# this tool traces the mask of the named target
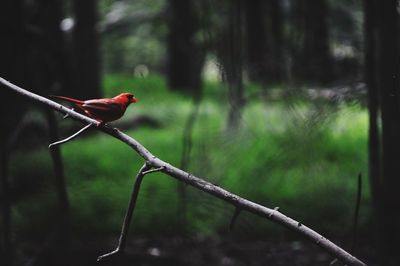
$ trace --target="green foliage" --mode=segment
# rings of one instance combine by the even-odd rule
[[[227,132],[225,126],[228,106],[214,97],[219,86],[209,82],[193,132],[193,147],[189,171],[244,197],[270,207],[279,206],[283,212],[317,229],[337,234],[342,234],[350,231],[358,172],[363,173],[365,184],[367,173],[367,112],[357,104],[346,104],[331,106],[300,100],[289,105],[279,101],[269,102],[254,100],[246,105],[242,119],[242,126],[237,133]],[[69,193],[71,201],[73,223],[78,232],[103,234],[108,231],[118,232],[127,206],[134,177],[144,161],[124,144],[99,132],[86,137],[77,139],[62,146]],[[114,95],[122,91],[132,91],[139,98],[139,102],[130,108],[124,119],[128,121],[136,116],[148,115],[160,121],[164,127],[158,129],[142,128],[127,132],[160,158],[179,167],[182,145],[182,137],[185,120],[192,107],[190,99],[167,90],[165,82],[161,77],[133,78],[126,76],[108,76],[105,81],[105,95]],[[133,231],[140,233],[181,233],[178,211],[179,204],[178,182],[169,177],[157,173],[145,177],[133,220]],[[217,231],[226,232],[233,210],[231,206],[188,187],[187,210],[187,227],[189,231],[211,234]],[[46,176],[51,170],[51,165],[45,148],[27,153],[19,154],[14,157],[28,167],[11,169],[16,177],[37,171],[38,176]],[[238,226],[251,234],[258,235],[265,230],[277,228],[247,214],[239,217]],[[369,201],[368,186],[364,184],[363,199],[363,226],[368,223],[368,211],[365,206]],[[27,208],[20,206],[21,213]]]

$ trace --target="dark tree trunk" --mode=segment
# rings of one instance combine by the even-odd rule
[[[59,146],[56,146],[52,148],[51,147],[50,151],[53,163],[54,172],[55,176],[55,186],[58,198],[58,202],[61,221],[67,222],[69,218],[69,200],[67,191],[67,187],[64,174],[64,167],[62,158]],[[52,143],[59,140],[58,128],[54,113],[50,109],[45,111],[49,129],[49,142]]]
[[[83,99],[95,98],[101,96],[101,87],[99,47],[99,39],[97,27],[97,0],[74,0],[74,9],[76,22],[74,30],[74,58],[75,62],[74,67],[74,75],[75,79],[74,85],[71,91],[71,95],[78,98]]]
[[[295,38],[295,45],[300,48],[294,48],[294,73],[297,78],[303,81],[319,82],[323,83],[332,80],[332,62],[330,53],[327,22],[328,8],[326,0],[295,0],[293,10]]]
[[[399,40],[398,36],[399,30],[399,16],[396,9],[397,5],[397,0],[384,1],[366,0],[365,4],[366,52],[366,78],[368,89],[370,122],[369,137],[369,159],[371,187],[376,213],[381,226],[385,255],[385,264],[389,265],[391,259],[398,262],[400,258],[397,248],[400,237],[400,230],[398,226],[400,222],[400,199],[398,191],[400,186],[400,180],[399,176],[400,170],[400,107],[399,66]],[[379,110],[381,115],[380,120],[382,126],[380,132],[377,124]]]
[[[224,68],[226,69],[226,76],[228,83],[228,88],[230,103],[230,109],[228,115],[228,129],[231,130],[239,127],[241,120],[242,111],[244,104],[243,72],[243,48],[242,41],[243,37],[242,24],[243,20],[242,11],[242,0],[235,0],[231,5],[228,17],[229,24],[228,29],[228,55],[227,60],[225,60]]]
[[[13,254],[13,244],[11,238],[11,210],[10,195],[9,190],[10,188],[8,170],[8,151],[3,142],[1,147],[0,145],[0,188],[2,207],[2,225],[1,229],[2,235],[1,234],[2,240],[0,246],[0,255],[5,265],[11,265]]]
[[[195,40],[196,34],[199,30],[199,18],[195,8],[195,2],[192,0],[169,0],[168,5],[169,17],[168,22],[169,30],[167,46],[167,72],[168,84],[171,89],[183,92],[187,92],[199,98],[201,94],[201,72],[204,61],[205,53],[198,42]]]
[[[0,34],[5,37],[0,40],[0,56],[1,60],[0,67],[0,72],[3,77],[20,85],[30,87],[31,84],[28,82],[27,55],[27,40],[23,17],[22,0],[7,0],[2,2],[0,10]],[[14,93],[6,89],[0,89],[0,99],[6,99],[0,106],[1,114],[7,114],[2,116],[2,125],[8,125],[0,130],[0,141],[6,141],[10,133],[18,123],[26,108],[26,101],[22,99]],[[19,104],[15,104],[17,101]]]
[[[379,118],[378,115],[380,103],[379,102],[379,97],[377,83],[377,78],[376,71],[377,73],[376,46],[377,37],[376,34],[376,5],[375,0],[365,0],[364,5],[365,52],[365,79],[368,90],[369,129],[369,174],[373,201],[376,202],[379,197],[377,188],[379,187],[379,182],[381,174],[380,134],[378,126],[378,122]]]
[[[230,108],[228,112],[227,123],[227,130],[229,131],[237,129],[240,125],[243,106],[244,106],[243,75],[243,34],[242,25],[243,19],[242,12],[243,4],[242,0],[227,1],[227,16],[218,35],[217,44],[217,55],[222,67],[222,74],[223,78],[227,83]]]
[[[281,81],[284,75],[285,67],[283,55],[284,48],[283,31],[283,20],[282,1],[278,0],[270,0],[272,1],[267,1],[268,5],[268,12],[270,19],[270,26],[269,31],[271,35],[270,40],[271,45],[272,49],[270,71],[272,74],[272,81],[277,82]]]
[[[35,64],[29,66],[33,87],[41,90],[42,94],[47,95],[53,93],[53,91],[61,92],[65,92],[70,83],[69,69],[66,56],[65,43],[64,37],[59,26],[63,15],[61,0],[43,0],[37,2],[28,17],[30,17],[28,24],[37,29],[30,34],[33,38],[30,47],[30,62]],[[59,208],[63,218],[67,217],[69,204],[63,172],[63,165],[59,148],[55,148],[50,150],[54,164],[56,189],[59,200]],[[57,140],[57,125],[53,114],[48,110],[43,110],[48,123],[50,141],[53,142]]]
[[[26,81],[26,70],[22,64],[22,63],[26,63],[26,58],[25,54],[26,48],[26,33],[24,23],[22,4],[22,0],[6,0],[2,2],[0,12],[0,32],[3,37],[0,43],[1,62],[0,67],[1,73],[7,78],[15,82],[22,80],[22,81]]]
[[[64,35],[60,28],[60,23],[63,16],[62,4],[62,0],[44,0],[37,1],[35,6],[31,7],[30,11],[27,15],[29,18],[26,23],[33,29],[29,34],[31,37],[29,53],[29,76],[32,81],[32,85],[35,90],[39,90],[44,94],[52,94],[56,93],[61,94],[67,93],[67,88],[71,88],[71,70],[68,62]]]
[[[23,5],[22,1],[9,0],[3,3],[0,12],[0,34],[7,37],[0,42],[0,57],[3,61],[0,65],[0,72],[4,78],[11,80],[19,85],[28,87],[46,95],[56,88],[64,88],[67,82],[63,35],[59,27],[62,15],[60,1],[45,0],[33,2],[28,5]],[[0,95],[3,103],[0,107],[3,115],[2,120],[5,126],[0,132],[0,145],[1,161],[0,165],[2,206],[3,226],[1,231],[4,236],[4,241],[2,241],[3,262],[7,260],[6,265],[11,264],[11,255],[13,254],[11,233],[12,229],[12,203],[9,192],[10,182],[8,174],[8,163],[13,149],[12,145],[16,137],[15,129],[18,125],[27,107],[27,102],[21,97],[13,93],[8,89],[0,89]],[[62,214],[66,213],[65,208],[61,208]]]
[[[382,171],[383,177],[380,182],[382,191],[380,193],[379,206],[385,230],[386,242],[393,255],[399,256],[398,252],[396,247],[400,239],[400,199],[399,195],[400,181],[399,175],[400,173],[400,97],[399,88],[399,47],[398,36],[399,30],[398,25],[397,0],[388,0],[379,2],[377,6],[378,16],[378,41],[377,45],[378,71],[378,76],[379,97],[381,101],[382,141]]]
[[[280,3],[278,0],[267,1],[259,0],[252,1],[246,1],[244,4],[246,19],[246,58],[247,68],[250,80],[265,84],[269,84],[280,81],[283,75],[284,66],[282,60],[283,56],[282,41],[282,13]]]
[[[270,78],[270,74],[267,66],[271,48],[268,44],[267,33],[267,25],[265,13],[266,13],[266,1],[261,0],[245,1],[246,23],[246,30],[247,48],[246,46],[247,68],[250,80],[263,83],[267,83]]]
[[[9,186],[10,182],[8,174],[9,151],[8,144],[10,136],[22,117],[26,108],[26,102],[20,97],[9,90],[0,86],[0,99],[4,100],[0,106],[0,112],[2,114],[2,128],[0,131],[0,176],[1,180],[0,184],[1,188],[2,204],[2,221],[0,230],[1,234],[0,254],[2,263],[11,264],[13,253],[11,232],[12,230],[12,214],[9,190]],[[0,15],[0,35],[4,37],[0,40],[0,56],[1,60],[0,67],[0,72],[3,78],[16,82],[22,86],[28,85],[27,80],[26,57],[27,42],[26,37],[23,18],[22,0],[6,0],[1,2]]]

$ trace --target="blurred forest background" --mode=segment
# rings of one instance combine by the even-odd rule
[[[219,0],[3,0],[0,9],[0,76],[25,88],[45,96],[55,94],[84,99],[114,96],[121,92],[132,92],[139,100],[114,126],[122,129],[163,160],[204,178],[243,197],[271,208],[279,206],[281,211],[314,229],[371,265],[398,265],[400,233],[400,147],[399,10],[396,0]],[[0,265],[96,265],[96,257],[112,250],[116,245],[135,174],[143,162],[141,158],[115,139],[94,131],[51,151],[47,147],[49,143],[67,136],[82,126],[1,87],[0,174],[1,178]],[[110,265],[327,265],[334,259],[312,244],[280,226],[246,213],[240,215],[232,232],[228,229],[233,207],[160,174],[145,177],[133,220],[125,259]],[[355,218],[357,192],[361,194],[359,215]],[[362,176],[361,192],[358,183],[358,175]]]

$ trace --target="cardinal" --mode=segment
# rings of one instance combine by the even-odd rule
[[[128,106],[132,103],[136,103],[138,100],[133,94],[129,93],[122,93],[112,98],[107,98],[86,100],[84,101],[76,99],[63,96],[58,96],[54,95],[50,96],[50,97],[66,101],[72,103],[79,109],[92,118],[102,123],[110,122],[121,118],[124,114]]]

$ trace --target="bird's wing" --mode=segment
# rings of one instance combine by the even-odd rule
[[[88,100],[83,103],[82,108],[87,109],[85,110],[96,112],[96,111],[103,112],[120,112],[121,110],[121,105],[117,103],[116,103],[110,99],[100,99],[98,100]]]

